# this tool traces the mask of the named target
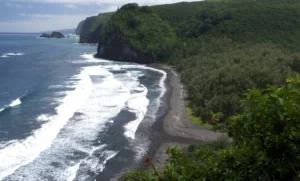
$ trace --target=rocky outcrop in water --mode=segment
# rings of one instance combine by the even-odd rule
[[[141,63],[153,63],[153,59],[150,58],[152,57],[147,56],[134,48],[128,44],[123,42],[117,38],[116,34],[111,34],[109,38],[104,42],[99,43],[96,56],[102,58],[111,60],[122,61],[127,61]]]
[[[64,38],[65,37],[62,33],[54,31],[50,34],[50,35],[46,33],[43,34],[39,37],[46,38]]]

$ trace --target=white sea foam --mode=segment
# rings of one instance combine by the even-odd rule
[[[135,139],[135,134],[137,130],[139,125],[142,121],[147,111],[147,107],[149,103],[149,101],[146,96],[147,96],[147,88],[142,85],[139,86],[141,86],[140,88],[143,88],[142,92],[138,93],[133,93],[128,101],[128,103],[127,105],[130,111],[136,114],[136,118],[135,120],[130,122],[124,126],[125,130],[126,130],[124,134],[127,137],[133,139]],[[139,87],[137,87],[138,89],[136,90],[140,91],[139,88]]]
[[[98,58],[96,58],[95,59],[94,54],[84,54],[80,56],[85,59],[89,62],[94,62],[96,63],[99,62],[97,63],[102,62],[112,62],[110,61]]]
[[[121,67],[117,65],[110,65],[112,66],[109,65],[104,67],[110,70],[121,70]]]
[[[158,88],[156,86],[155,91],[159,91],[159,95],[154,101],[153,99],[151,103],[145,99],[146,97],[141,95],[147,95],[146,92],[147,92],[142,85],[139,85],[139,83],[126,85],[133,88],[132,90],[139,92],[140,97],[135,97],[132,102],[128,101],[128,108],[137,115],[137,119],[133,121],[128,123],[125,127],[126,132],[124,134],[129,140],[131,145],[136,153],[135,158],[137,160],[141,160],[145,155],[147,151],[150,144],[150,141],[147,136],[146,136],[141,133],[136,133],[137,129],[140,124],[145,118],[147,111],[147,120],[146,125],[150,126],[154,123],[156,118],[155,115],[158,111],[161,99],[164,95],[166,91],[165,85],[164,83],[168,75],[164,71],[142,65],[120,65],[120,68],[129,70],[125,75],[131,79],[135,79],[137,80],[132,82],[138,82],[137,78],[144,75],[139,71],[130,71],[130,69],[135,70],[139,70],[141,69],[154,71],[163,75],[159,81]],[[127,78],[122,81],[123,83]]]
[[[5,53],[1,56],[0,57],[5,58],[7,58],[11,56],[21,56],[25,54],[23,53]]]
[[[67,86],[69,85],[51,85],[47,88],[51,89],[55,89],[66,88],[76,88],[76,84],[74,85],[75,84],[71,85]]]
[[[129,75],[131,75],[125,79],[128,81],[124,81],[124,83],[125,87],[131,91],[131,94],[129,99],[126,104],[129,111],[133,112],[136,116],[136,119],[124,125],[125,130],[124,134],[127,138],[134,139],[135,139],[135,134],[137,130],[139,125],[142,121],[147,111],[147,107],[149,103],[149,101],[146,96],[148,92],[147,88],[139,83],[138,78],[144,75],[139,71],[130,71]]]
[[[7,147],[7,146],[16,142],[16,140],[12,140],[7,142],[2,141],[4,142],[0,142],[0,149]]]
[[[82,160],[77,164],[67,169],[69,173],[68,181],[76,180],[83,181],[90,180],[89,176],[88,176],[87,172],[92,172],[95,174],[102,172],[105,168],[106,163],[111,159],[116,156],[119,152],[117,151],[103,150],[106,145],[102,145],[100,146],[95,148],[90,152],[89,157],[88,157],[83,160]],[[101,153],[99,157],[99,155],[94,155],[95,151]],[[81,168],[80,172],[78,172],[80,166]],[[99,159],[101,159],[101,163],[99,163]]]
[[[17,99],[11,102],[12,103],[8,106],[10,107],[14,107],[20,105],[22,103],[20,99],[20,98]]]
[[[92,67],[88,67],[84,68],[84,71],[91,76],[100,76],[106,78],[98,83],[97,78],[94,82],[94,87],[92,92],[84,107],[81,108],[77,111],[84,114],[78,119],[80,120],[70,126],[70,133],[68,136],[68,142],[64,143],[66,137],[63,139],[58,139],[59,145],[63,145],[68,144],[68,150],[62,152],[66,154],[73,149],[82,151],[88,153],[88,156],[84,159],[78,161],[79,167],[71,166],[71,169],[68,169],[69,173],[69,179],[82,180],[88,180],[88,172],[91,171],[96,174],[102,172],[107,161],[115,156],[119,152],[110,150],[105,150],[106,145],[102,145],[94,148],[90,147],[88,143],[94,140],[102,129],[105,128],[105,123],[110,122],[112,118],[116,116],[121,110],[130,96],[130,92],[121,82],[114,78],[113,74],[100,66],[96,66]],[[100,151],[103,155],[104,159],[99,162],[99,158],[93,154]],[[75,175],[76,179],[71,177]],[[70,170],[74,171],[70,174]]]
[[[51,116],[47,114],[41,114],[43,115],[39,115],[37,118],[37,121],[42,121],[40,122],[47,121],[48,121]]]
[[[76,165],[72,166],[67,169],[68,175],[67,181],[71,181],[75,180],[77,171],[79,169],[82,162],[77,163]]]
[[[17,106],[21,104],[22,103],[20,99],[25,96],[27,96],[25,95],[21,97],[20,97],[15,100],[12,101],[9,105],[5,106],[4,107],[0,109],[0,113],[1,112],[8,108],[12,108]]]
[[[8,175],[10,180],[42,180],[48,176],[54,180],[89,180],[88,173],[90,170],[96,174],[102,172],[108,160],[116,156],[119,151],[107,150],[103,147],[92,147],[93,143],[101,130],[105,129],[105,123],[113,122],[112,118],[116,116],[126,104],[130,111],[136,114],[136,120],[130,122],[124,126],[126,131],[124,135],[131,140],[135,139],[136,130],[146,114],[149,101],[146,96],[149,90],[138,82],[138,77],[144,75],[139,71],[128,71],[128,73],[123,75],[126,81],[120,81],[114,77],[114,75],[100,66],[83,68],[82,73],[76,79],[80,79],[74,91],[67,91],[64,100],[57,100],[61,103],[57,110],[57,115],[41,115],[36,119],[39,121],[47,121],[41,128],[33,133],[33,135],[24,140],[17,141],[0,150],[0,162],[5,164],[0,166],[0,180]],[[75,152],[87,153],[86,157],[82,157],[78,158],[74,156]],[[76,109],[79,114],[76,119],[68,122],[69,118],[73,116]],[[148,69],[147,67],[133,64],[132,68],[141,68]],[[140,152],[145,151],[141,147],[137,147]],[[86,56],[85,59],[88,60],[94,57]],[[101,162],[99,162],[99,153],[101,153]],[[120,69],[126,68],[120,65]],[[4,158],[10,158],[4,162]],[[95,80],[91,81],[95,75]],[[163,87],[163,77],[161,81]],[[84,106],[80,106],[85,102]],[[62,132],[58,132],[63,128]],[[97,78],[100,75],[101,79]],[[16,171],[12,176],[11,174]],[[56,163],[56,165],[51,164]]]
[[[131,68],[136,69],[134,68],[150,70],[158,72],[163,75],[161,79],[160,80],[159,87],[160,85],[161,91],[160,98],[163,97],[166,91],[165,84],[164,84],[167,77],[167,73],[164,71],[159,69],[151,68],[153,67],[148,67],[145,65],[123,65],[119,67],[124,68],[130,69]]]
[[[12,175],[7,178],[12,179],[19,178],[16,180],[42,180],[46,177],[50,176],[54,180],[89,180],[88,176],[89,176],[88,172],[92,170],[96,174],[102,171],[105,167],[106,162],[117,154],[117,151],[104,149],[104,145],[97,147],[92,146],[100,131],[104,129],[107,123],[121,111],[130,96],[130,91],[119,81],[114,78],[112,74],[100,66],[82,68],[84,73],[92,77],[93,81],[93,88],[91,93],[85,102],[84,106],[81,106],[77,111],[78,115],[76,114],[74,118],[67,124],[52,143],[51,147],[42,152],[35,160],[25,166],[20,168]],[[52,117],[48,115],[40,115],[37,120],[43,121],[52,119]],[[101,160],[97,157],[99,150],[105,154]],[[79,151],[82,156],[80,157],[74,157],[74,153],[78,153]],[[53,166],[52,162],[58,164],[58,165]],[[77,101],[77,96],[72,98]],[[96,78],[100,75],[101,79]],[[51,123],[55,125],[60,123]],[[98,153],[94,155],[95,151]]]
[[[163,75],[161,79],[160,80],[159,87],[160,85],[161,91],[160,97],[161,99],[164,95],[166,91],[165,85],[165,81],[167,77],[167,73],[166,72],[162,70],[149,67],[143,66],[142,66],[138,68],[145,69],[146,69],[158,72]]]
[[[105,166],[105,165],[107,162],[108,161],[114,157],[119,153],[115,151],[106,151],[104,152],[105,158],[101,165],[99,166],[94,167],[93,171],[97,173],[98,172],[102,172],[104,170]]]
[[[3,55],[10,56],[21,56],[25,54],[22,53],[7,53]]]
[[[81,74],[76,77],[80,79],[76,88],[74,91],[69,91],[67,95],[63,100],[61,105],[59,105],[56,109],[57,114],[50,117],[47,123],[43,124],[41,128],[33,132],[32,135],[23,140],[19,140],[16,142],[0,150],[0,180],[14,173],[19,167],[26,165],[36,159],[41,152],[49,147],[58,134],[61,129],[65,126],[69,119],[73,116],[75,111],[83,104],[89,95],[92,89],[92,83],[90,77],[83,72],[82,70]]]
[[[128,107],[130,111],[134,112],[137,118],[133,121],[130,122],[124,126],[125,130],[126,130],[124,134],[127,137],[131,139],[135,139],[135,134],[141,122],[142,122],[147,111],[147,106],[149,105],[149,101],[146,96],[148,92],[147,88],[142,85],[139,84],[138,79],[140,77],[144,75],[139,72],[140,71],[130,71],[126,74],[131,78],[137,80],[135,81],[131,81],[135,84],[131,85],[127,84],[124,84],[128,86],[128,89],[137,91],[140,93],[133,93],[131,97],[128,102]],[[159,98],[163,97],[166,91],[166,89],[164,85],[167,75],[164,71],[142,65],[122,65],[121,68],[130,68],[134,69],[138,68],[139,69],[146,69],[158,72],[162,74],[163,75],[160,81],[159,85],[161,89],[161,93]]]

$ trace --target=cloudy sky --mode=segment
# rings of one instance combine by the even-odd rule
[[[102,12],[106,12],[115,11],[118,7],[131,1],[132,0],[0,0],[0,32],[36,32],[52,30],[57,30],[64,29],[75,28],[79,22],[89,16],[95,15]],[[136,0],[136,2],[141,5],[149,5],[170,3],[179,2],[185,0]]]

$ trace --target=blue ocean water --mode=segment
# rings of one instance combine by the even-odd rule
[[[24,180],[28,181],[43,180],[111,180],[130,165],[136,163],[145,156],[150,143],[147,131],[156,120],[155,115],[160,105],[160,100],[165,91],[164,84],[167,75],[162,71],[136,64],[116,62],[94,58],[93,55],[96,51],[96,45],[78,44],[78,37],[73,35],[62,39],[40,39],[38,34],[0,34],[0,180]]]

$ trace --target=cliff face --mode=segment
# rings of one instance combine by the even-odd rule
[[[85,21],[86,20],[84,20],[80,22],[77,27],[75,31],[76,36],[77,35],[80,35],[83,25]]]
[[[152,12],[150,8],[146,6],[140,8],[137,4],[133,3],[122,6],[109,20],[108,20],[100,38],[98,46],[97,56],[108,59],[122,61],[127,61],[141,63],[152,63],[156,61],[166,59],[166,53],[176,40],[176,35],[173,29],[165,22],[162,19]]]
[[[99,57],[111,60],[122,61],[127,61],[147,64],[148,63],[153,63],[153,59],[138,50],[134,48],[129,44],[121,41],[117,36],[117,34],[110,34],[108,38],[104,41],[100,41],[98,47],[96,56]]]
[[[98,43],[100,39],[100,36],[107,20],[110,18],[113,13],[103,13],[96,16],[86,18],[86,20],[80,22],[77,28],[75,33],[79,35],[80,35],[80,43]]]
[[[84,22],[81,29],[80,34],[80,43],[97,43],[95,42],[90,42],[88,41],[90,36],[91,36],[90,34],[92,26],[96,18],[96,16],[92,16],[94,17],[89,17],[85,20],[84,21]],[[96,41],[95,39],[94,41]]]

